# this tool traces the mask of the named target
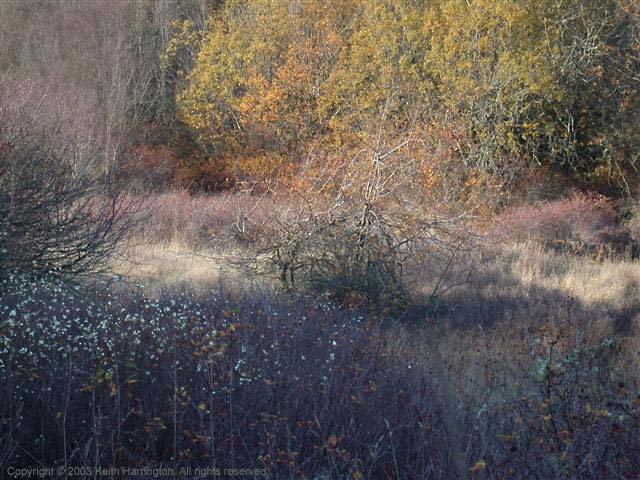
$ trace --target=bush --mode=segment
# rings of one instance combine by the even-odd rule
[[[632,357],[634,348],[623,340],[610,335],[603,322],[589,321],[590,312],[581,318],[573,318],[570,304],[560,318],[546,318],[535,325],[519,326],[509,333],[511,338],[507,341],[510,361],[504,363],[505,345],[497,347],[490,345],[504,334],[496,331],[478,344],[476,340],[461,339],[462,345],[456,345],[453,356],[469,359],[458,350],[472,347],[488,350],[478,361],[488,365],[483,382],[489,394],[486,402],[477,411],[473,436],[478,435],[481,439],[476,450],[487,466],[486,478],[637,478],[640,468],[636,455],[631,453],[637,446],[640,439],[634,431],[638,424],[637,370]]]
[[[156,301],[108,287],[97,291],[71,289],[57,282],[36,281],[13,275],[1,285],[0,298],[0,390],[6,399],[0,405],[0,427],[0,469],[29,466],[35,454],[41,463],[54,466],[147,467],[151,465],[267,469],[270,478],[309,478],[323,473],[330,477],[378,478],[396,462],[400,468],[427,474],[429,457],[436,453],[439,428],[427,432],[416,419],[431,425],[440,422],[436,386],[420,381],[421,374],[403,364],[389,370],[380,368],[386,357],[375,329],[358,316],[348,314],[328,304],[304,299],[282,305],[258,296],[233,305],[213,290],[204,301],[185,293],[169,294]],[[48,448],[40,449],[43,438]]]
[[[500,215],[498,220],[501,233],[508,239],[515,241],[533,241],[549,248],[565,251],[594,254],[606,251],[612,252],[624,250],[628,235],[618,226],[613,206],[609,200],[598,194],[574,193],[567,198],[510,208]]]
[[[403,275],[404,255],[400,252],[398,243],[386,227],[357,221],[358,212],[353,211],[338,219],[320,218],[299,221],[296,225],[287,226],[279,243],[270,247],[269,262],[279,273],[281,281],[289,288],[302,288],[321,294],[327,294],[336,301],[353,306],[365,306],[388,309],[405,305],[408,300],[408,294]]]
[[[548,307],[545,319],[521,320],[516,326],[510,317],[494,328],[439,332],[426,326],[384,328],[331,304],[298,296],[287,302],[258,295],[245,296],[233,304],[219,291],[210,291],[206,298],[187,292],[166,292],[160,299],[149,299],[138,291],[103,285],[98,291],[70,286],[64,283],[14,275],[0,281],[0,469],[33,467],[33,461],[53,467],[104,468],[198,467],[267,469],[261,478],[443,479],[472,477],[487,478],[635,478],[640,471],[637,453],[640,442],[640,404],[634,354],[638,345],[627,345],[599,330],[591,314],[567,319],[567,306]]]
[[[70,277],[100,270],[111,253],[132,227],[131,220],[132,205],[122,202],[107,173],[91,159],[84,157],[78,146],[68,142],[55,142],[40,132],[34,123],[25,120],[21,125],[7,110],[0,110],[0,278],[16,271]]]
[[[329,296],[342,303],[366,306],[388,311],[402,309],[412,300],[410,282],[403,270],[409,258],[414,268],[438,257],[442,259],[428,274],[437,279],[432,298],[444,284],[440,279],[464,248],[464,215],[450,219],[443,214],[438,215],[418,184],[422,181],[422,163],[410,157],[408,142],[402,142],[397,148],[386,147],[386,153],[373,149],[365,149],[349,161],[338,161],[306,180],[306,190],[296,192],[299,200],[280,213],[271,227],[273,241],[268,242],[263,250],[271,273],[276,273],[287,287]]]

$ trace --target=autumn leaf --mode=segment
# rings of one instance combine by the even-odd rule
[[[473,473],[486,469],[486,464],[485,460],[478,460],[474,466],[469,470],[471,472],[469,473]]]
[[[327,440],[327,448],[330,449],[335,449],[339,441],[337,436],[333,434],[329,436]]]

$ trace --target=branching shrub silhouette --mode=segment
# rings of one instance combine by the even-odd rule
[[[393,146],[364,149],[351,160],[327,167],[313,178],[309,178],[306,190],[298,192],[300,200],[280,214],[272,226],[272,241],[261,251],[269,272],[277,274],[287,288],[299,289],[327,295],[342,303],[391,310],[406,307],[411,301],[411,289],[403,268],[410,258],[413,266],[438,259],[437,265],[431,267],[430,275],[437,278],[446,274],[453,261],[469,246],[464,227],[465,214],[437,213],[414,184],[420,181],[421,161],[411,158],[408,140]],[[447,283],[437,281],[433,296]]]
[[[83,155],[79,148],[69,141],[55,143],[40,132],[35,124],[23,119],[13,121],[6,110],[0,109],[0,276],[15,271],[70,277],[100,270],[109,256],[131,228],[132,203],[123,202],[109,175],[94,162]]]

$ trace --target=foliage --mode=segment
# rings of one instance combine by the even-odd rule
[[[612,203],[601,195],[574,192],[571,196],[560,200],[541,202],[536,204],[510,208],[501,214],[498,219],[501,231],[509,240],[538,242],[547,247],[579,253],[599,254],[622,253],[634,245],[628,231],[623,227],[618,226],[614,209]]]
[[[330,304],[306,301],[279,305],[260,297],[233,304],[213,290],[204,301],[184,293],[154,301],[136,293],[125,297],[120,289],[102,288],[100,292],[78,291],[57,283],[33,281],[15,275],[2,284],[0,303],[3,312],[0,342],[0,384],[7,398],[0,408],[0,415],[12,421],[0,424],[0,468],[19,467],[30,461],[25,452],[53,465],[143,468],[157,462],[168,467],[209,465],[222,469],[236,467],[266,469],[271,476],[284,479],[317,474],[377,476],[395,462],[421,470],[427,468],[421,453],[431,450],[438,433],[424,430],[410,418],[438,419],[431,406],[433,385],[410,391],[402,383],[412,384],[419,377],[406,365],[391,377],[376,365],[385,358],[382,347],[363,318],[343,312]],[[389,410],[373,422],[369,412]],[[47,441],[47,449],[38,448],[40,441]]]
[[[177,161],[175,157],[175,153],[165,145],[161,145],[156,147],[144,144],[133,147],[124,154],[118,170],[118,175],[122,181],[128,182],[132,189],[141,192],[161,191],[167,189],[171,184],[177,173]]]
[[[30,467],[35,458],[44,465],[85,468],[169,468],[194,467],[263,469],[273,478],[333,477],[362,478],[456,478],[466,474],[486,478],[634,478],[640,470],[637,455],[640,405],[633,344],[627,345],[593,323],[593,316],[560,304],[557,311],[547,304],[543,319],[522,319],[516,326],[509,318],[492,328],[442,332],[423,326],[417,329],[382,328],[358,314],[302,297],[285,301],[249,294],[234,302],[222,291],[214,290],[200,298],[187,291],[168,291],[160,298],[149,298],[135,285],[102,285],[95,290],[13,274],[0,283],[0,386],[5,400],[0,405],[0,469]]]
[[[243,152],[255,150],[298,152],[318,143],[331,147],[355,145],[376,130],[390,137],[420,126],[421,132],[442,132],[442,126],[462,132],[459,169],[477,168],[506,185],[531,169],[544,164],[569,171],[578,182],[605,183],[613,179],[628,194],[640,142],[634,128],[640,113],[637,97],[640,64],[634,49],[638,42],[638,14],[629,3],[606,0],[576,1],[564,6],[556,1],[444,0],[429,3],[412,1],[346,0],[328,9],[324,2],[305,2],[294,7],[286,2],[264,0],[250,3],[231,1],[211,18],[194,65],[177,100],[186,124],[197,131],[202,141],[215,150],[232,147],[242,159]]]
[[[430,83],[421,61],[427,44],[422,26],[425,10],[423,2],[399,1],[352,1],[357,10],[335,65],[323,86],[318,106],[327,122],[327,126],[340,140],[353,140],[375,132],[380,132],[391,137],[405,132],[423,117],[424,111],[430,107],[429,91]]]
[[[508,162],[511,156],[524,156],[532,161],[563,166],[578,172],[594,172],[596,168],[615,168],[628,172],[635,157],[627,151],[629,146],[637,145],[637,137],[627,130],[638,114],[637,104],[629,101],[629,95],[638,88],[636,76],[638,65],[628,52],[630,27],[635,21],[614,1],[573,2],[570,6],[553,1],[529,1],[517,2],[480,0],[468,3],[455,1],[441,1],[428,18],[427,29],[431,33],[429,61],[443,99],[472,132],[475,148],[469,152],[480,162],[498,170],[509,166],[496,164],[501,158]]]
[[[170,174],[183,160],[193,160],[195,147],[188,130],[177,118],[175,96],[181,72],[189,68],[191,60],[190,49],[171,49],[172,34],[183,22],[193,26],[192,31],[199,32],[207,17],[217,4],[217,0],[151,1],[124,1],[115,3],[102,0],[75,2],[6,0],[0,6],[0,95],[12,98],[27,98],[34,104],[29,106],[52,124],[64,126],[72,139],[79,132],[88,133],[91,145],[100,144],[94,153],[100,157],[101,169],[122,166],[120,181],[130,182],[136,186],[146,186],[148,173],[135,169],[136,152],[162,147],[174,152],[173,168],[165,168],[165,179],[158,172],[151,187],[174,180]],[[162,55],[167,51],[172,52],[170,58]],[[141,164],[149,160],[142,155]]]
[[[285,162],[291,162],[299,145],[317,135],[322,135],[322,124],[316,105],[320,89],[339,50],[341,39],[337,32],[345,27],[350,14],[346,4],[332,5],[319,1],[303,2],[294,6],[286,2],[266,0],[249,2],[228,1],[211,19],[196,58],[195,67],[187,74],[187,86],[177,97],[183,121],[197,132],[206,152],[210,155],[231,150],[234,159],[226,168],[227,176],[244,180],[264,177],[278,169],[286,152]],[[224,153],[215,158],[220,165],[225,165]]]
[[[281,0],[201,0],[150,2],[121,1],[115,9],[110,2],[19,2],[11,0],[0,6],[0,40],[6,47],[0,54],[1,79],[8,92],[29,81],[52,96],[73,97],[57,115],[72,123],[79,116],[96,118],[90,124],[105,147],[104,163],[125,162],[138,145],[172,150],[177,174],[164,179],[184,187],[209,191],[232,187],[235,181],[253,182],[296,173],[307,155],[357,149],[375,132],[390,141],[410,131],[419,132],[428,145],[447,143],[453,131],[458,144],[453,170],[463,178],[468,171],[504,192],[540,167],[562,172],[581,186],[588,185],[608,194],[631,194],[637,182],[635,171],[640,142],[638,134],[640,70],[640,13],[633,0],[546,1],[463,0],[357,0],[288,2]]]
[[[637,204],[634,204],[632,208],[630,217],[627,222],[627,227],[629,230],[631,238],[638,244],[640,245],[640,210]]]

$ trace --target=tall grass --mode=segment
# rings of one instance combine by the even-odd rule
[[[192,248],[199,248],[223,245],[224,248],[229,248],[229,241],[240,243],[256,240],[252,227],[258,227],[270,217],[278,207],[272,199],[239,194],[193,195],[182,189],[149,196],[144,200],[140,213],[146,217],[140,240],[145,243],[168,243],[179,244]]]

